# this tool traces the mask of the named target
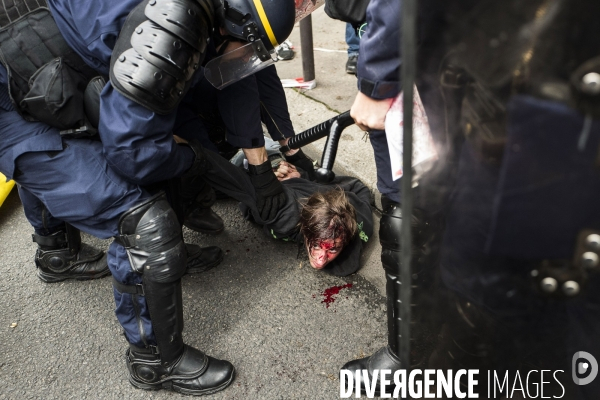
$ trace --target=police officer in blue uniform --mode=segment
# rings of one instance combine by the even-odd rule
[[[267,163],[267,154],[262,124],[264,123],[271,138],[285,148],[289,138],[295,134],[289,114],[286,97],[275,67],[271,65],[220,90],[213,87],[208,81],[204,80],[195,87],[180,108],[179,113],[187,115],[185,125],[177,127],[176,134],[187,140],[195,139],[200,141],[204,148],[220,152],[229,159],[232,155],[231,150],[242,149],[250,164],[256,166]],[[306,171],[311,181],[315,179],[313,162],[299,149],[288,149],[284,155],[287,161]],[[198,202],[186,215],[184,223],[186,227],[199,232],[205,232],[203,217],[209,210]],[[218,142],[219,146],[212,143],[209,137]]]
[[[598,57],[598,4],[590,1],[493,1],[419,2],[419,43],[417,83],[440,155],[438,165],[422,177],[415,192],[417,214],[412,216],[415,248],[411,267],[413,283],[410,366],[400,365],[397,350],[397,294],[390,284],[400,263],[398,237],[402,217],[399,203],[385,209],[381,221],[382,262],[388,281],[388,345],[369,357],[347,363],[342,369],[391,370],[410,368],[494,370],[514,384],[517,372],[529,377],[527,393],[532,393],[531,376],[544,387],[544,394],[565,398],[595,398],[600,392],[597,363],[600,348],[594,334],[600,327],[597,313],[600,306],[599,285],[600,214],[594,200],[599,191],[598,153],[600,138],[598,103],[600,72]],[[398,93],[397,79],[400,62],[397,39],[401,3],[372,0],[367,11],[368,29],[361,42],[358,96],[351,112],[358,125],[366,129],[382,128],[390,98]],[[425,309],[420,288],[426,266],[436,268],[429,297],[434,299]],[[557,371],[553,381],[541,383],[539,372],[543,370]],[[487,393],[485,373],[478,393]],[[396,88],[387,95],[379,95],[387,88]],[[502,396],[511,397],[512,393],[503,390]]]
[[[293,29],[294,2],[262,2],[232,1],[224,3],[205,1],[97,1],[82,6],[78,2],[67,0],[42,1],[18,0],[5,2],[0,10],[0,57],[0,170],[41,202],[54,217],[100,238],[115,238],[108,251],[108,265],[113,276],[116,314],[129,344],[126,359],[131,385],[144,389],[170,389],[187,394],[201,395],[221,390],[233,381],[234,369],[229,362],[215,359],[184,343],[182,337],[183,323],[181,277],[186,271],[186,250],[177,218],[163,193],[144,189],[147,185],[177,177],[181,180],[179,198],[190,203],[198,194],[194,185],[207,167],[202,148],[195,143],[176,145],[172,135],[177,106],[188,90],[201,76],[200,65],[212,27],[226,23],[232,33],[248,40],[257,52],[272,50],[274,42],[283,41]],[[90,132],[89,116],[82,110],[83,88],[98,74],[111,77],[102,89],[98,129],[99,140],[84,136]],[[264,201],[277,192],[269,178],[260,177],[257,190]]]
[[[400,1],[371,0],[366,15],[367,31],[361,36],[357,75],[359,92],[351,109],[351,114],[359,128],[369,131],[369,137],[374,153],[377,176],[377,187],[382,196],[381,200],[383,209],[379,234],[382,247],[382,264],[386,274],[386,288],[388,303],[388,344],[370,357],[350,362],[341,368],[350,370],[375,368],[396,370],[400,368],[395,339],[399,332],[397,320],[394,316],[394,304],[398,296],[396,282],[399,278],[396,266],[401,254],[395,238],[399,236],[402,216],[400,206],[400,187],[398,181],[393,181],[388,146],[384,128],[385,115],[390,107],[393,100],[400,92],[399,73],[399,49],[398,38],[399,32],[398,21],[400,10]]]
[[[211,142],[206,144],[208,135],[216,135],[219,141],[225,140],[230,148],[242,149],[245,156],[252,168],[268,164],[262,123],[264,123],[272,140],[277,141],[285,149],[288,139],[295,134],[289,114],[285,93],[274,65],[269,66],[233,83],[217,89],[206,80],[199,83],[185,102],[185,112],[191,115],[200,116],[200,120],[192,123],[203,125],[197,129],[179,129],[177,135],[187,140],[196,139],[202,141],[205,148],[216,150]],[[284,153],[286,160],[306,171],[310,179],[314,179],[314,167],[311,160],[299,149],[287,149]],[[224,52],[223,48],[230,43],[239,46],[244,42],[239,37],[225,36],[215,31],[215,46],[209,46],[207,60],[210,60]],[[198,225],[199,218],[205,211],[199,207],[186,216],[186,227],[198,231],[202,231]],[[285,204],[282,199],[278,204]]]
[[[227,142],[236,147],[242,148],[246,157],[250,163],[257,165],[266,162],[266,155],[264,136],[261,122],[264,123],[272,140],[277,141],[285,149],[288,139],[295,135],[294,130],[289,114],[285,93],[278,75],[275,66],[270,66],[217,92],[216,96],[219,112],[227,129]],[[310,159],[305,155],[301,149],[287,149],[284,154],[286,160],[306,171],[310,179],[314,180],[314,168]]]

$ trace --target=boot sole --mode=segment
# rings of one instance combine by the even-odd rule
[[[81,281],[92,280],[102,278],[110,275],[110,270],[107,268],[106,270],[94,275],[89,275],[85,276],[79,275],[57,275],[45,273],[38,269],[37,274],[40,280],[46,283],[52,283],[61,282],[67,280],[74,280]]]
[[[230,379],[219,386],[214,388],[194,390],[180,387],[173,385],[170,381],[158,384],[153,385],[137,382],[129,375],[129,382],[135,387],[139,389],[147,390],[151,390],[155,391],[163,389],[171,390],[183,394],[197,396],[208,395],[213,394],[222,390],[229,386],[235,378],[236,373],[234,368],[231,375]]]

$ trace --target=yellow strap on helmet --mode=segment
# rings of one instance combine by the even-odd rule
[[[279,44],[275,36],[268,19],[262,4],[262,0],[253,0],[255,6],[262,24],[267,34],[272,45],[275,47]]]

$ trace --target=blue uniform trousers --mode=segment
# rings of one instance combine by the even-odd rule
[[[208,81],[204,80],[191,90],[184,102],[189,103],[196,113],[219,113],[226,128],[226,139],[228,143],[237,148],[257,148],[265,146],[263,130],[261,122],[265,124],[268,132],[272,139],[276,141],[291,137],[295,134],[289,114],[285,93],[274,66],[270,66],[221,90],[215,89]],[[187,133],[179,127],[175,127],[179,134],[189,139],[194,137],[200,139],[203,135],[195,134],[193,129],[188,129]],[[192,123],[188,117],[188,127],[192,127]],[[215,147],[209,143],[208,148]]]
[[[102,155],[102,147],[100,142],[84,139],[63,139],[64,150],[49,152],[29,152],[21,155],[16,161],[16,169],[15,178],[21,187],[26,203],[34,206],[27,211],[31,215],[41,215],[41,207],[45,208],[54,217],[53,221],[64,221],[83,231],[101,238],[109,238],[118,234],[118,222],[121,215],[129,209],[150,197],[148,193],[139,187],[124,180],[110,169]],[[140,297],[135,298],[129,294],[120,294],[115,289],[116,315],[124,329],[127,340],[135,345],[155,344],[150,319],[145,300]],[[119,282],[130,285],[141,283],[141,276],[132,270],[124,247],[113,241],[108,252],[108,265],[114,278]],[[35,217],[31,219],[37,228],[44,223]],[[22,121],[25,126],[33,124]]]
[[[389,150],[387,141],[385,131],[374,130],[369,132],[369,139],[374,151],[375,164],[377,175],[377,188],[380,193],[395,202],[400,203],[401,201],[401,197],[400,190],[401,180],[394,181],[391,172],[391,164],[389,154]]]
[[[22,205],[27,219],[34,229],[36,234],[43,236],[51,235],[64,227],[64,222],[52,216],[41,201],[26,189],[19,185],[18,186],[18,190]]]

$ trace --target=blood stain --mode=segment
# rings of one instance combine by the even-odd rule
[[[334,243],[331,243],[323,241],[319,243],[321,249],[325,250],[329,250],[333,247]]]
[[[335,298],[332,296],[339,294],[339,292],[343,289],[347,288],[351,288],[353,286],[352,282],[347,284],[339,286],[333,286],[324,290],[321,294],[324,298],[324,300],[320,303],[325,303],[327,309],[330,305],[335,302]]]

